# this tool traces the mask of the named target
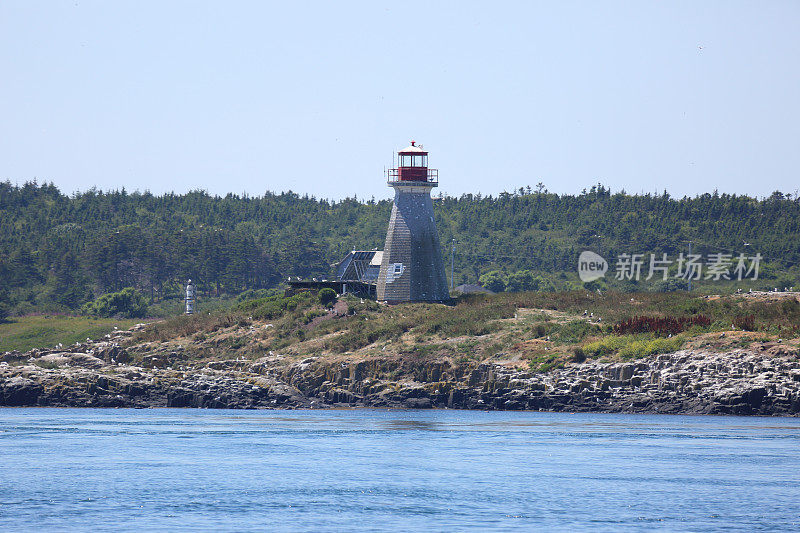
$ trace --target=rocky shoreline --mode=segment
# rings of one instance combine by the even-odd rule
[[[114,339],[101,342],[88,342],[62,350],[10,352],[0,355],[0,406],[113,407],[269,408],[277,409],[351,407],[412,408],[695,414],[767,415],[800,416],[800,361],[796,349],[777,343],[766,343],[757,348],[721,352],[686,350],[625,363],[583,362],[539,374],[493,363],[457,363],[443,359],[388,356],[367,358],[356,361],[318,357],[295,360],[273,355],[253,361],[230,359],[180,366],[178,371],[169,360],[156,355],[139,357],[138,362]]]

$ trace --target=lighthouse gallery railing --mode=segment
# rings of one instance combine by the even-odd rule
[[[400,180],[400,169],[396,168],[391,169],[387,169],[386,172],[387,184],[390,185],[401,183],[415,183],[414,181],[406,180]],[[424,183],[432,184],[434,186],[438,186],[438,169],[427,169],[427,179]]]

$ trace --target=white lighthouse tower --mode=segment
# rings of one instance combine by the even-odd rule
[[[195,288],[190,278],[187,283],[186,289],[185,304],[185,314],[190,315],[194,313],[195,301]]]
[[[428,168],[428,153],[413,141],[410,146],[398,152],[399,160],[398,168],[388,170],[387,183],[396,191],[377,284],[377,300],[392,303],[415,301],[443,302],[450,298],[434,215],[432,199],[430,195],[432,188],[438,186],[438,170]]]

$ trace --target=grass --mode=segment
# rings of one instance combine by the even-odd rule
[[[228,308],[187,316],[177,316],[152,324],[132,337],[131,344],[152,341],[185,345],[194,358],[259,357],[271,352],[292,358],[345,354],[399,356],[415,359],[432,358],[449,358],[459,362],[472,362],[492,359],[517,364],[528,364],[532,370],[544,371],[593,358],[624,360],[677,351],[698,335],[730,330],[737,316],[755,316],[753,327],[762,334],[790,339],[800,336],[800,305],[792,302],[756,302],[734,297],[711,298],[685,293],[591,293],[584,290],[558,293],[521,293],[461,297],[451,305],[415,303],[388,306],[349,295],[339,297],[347,306],[347,313],[320,320],[314,318],[328,314],[313,293],[287,297],[277,294],[254,294],[255,298],[239,300]],[[615,325],[635,317],[648,322],[689,320],[700,315],[709,318],[680,334],[665,338],[662,332],[615,332]]]
[[[585,354],[595,357],[617,354],[623,359],[629,359],[673,352],[681,349],[686,339],[682,336],[667,338],[653,338],[649,336],[635,335],[616,336],[612,335],[586,345],[581,348]]]
[[[66,346],[79,341],[85,341],[87,337],[93,339],[100,339],[106,334],[112,332],[115,325],[120,329],[127,329],[142,320],[136,319],[96,319],[87,317],[31,315],[30,316],[16,317],[5,323],[0,323],[0,352],[15,350],[25,351],[37,348],[51,348],[60,342]]]
[[[528,359],[529,368],[533,371],[544,373],[556,368],[562,368],[564,365],[564,359],[562,355],[557,353],[552,353],[544,352],[542,353],[535,354]]]

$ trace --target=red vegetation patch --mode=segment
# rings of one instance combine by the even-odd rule
[[[711,325],[711,319],[705,315],[700,314],[692,316],[683,316],[679,317],[669,316],[663,317],[641,316],[635,316],[629,319],[617,323],[613,328],[614,333],[618,335],[638,333],[653,333],[659,336],[675,335],[693,326],[698,326],[705,327]]]

